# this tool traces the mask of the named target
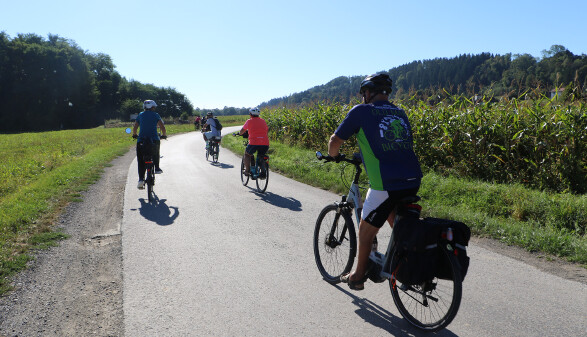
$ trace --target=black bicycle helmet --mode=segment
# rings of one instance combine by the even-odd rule
[[[392,90],[392,81],[390,77],[385,73],[378,73],[380,74],[375,74],[367,76],[361,83],[360,90],[361,95],[367,89],[374,93],[390,94]]]

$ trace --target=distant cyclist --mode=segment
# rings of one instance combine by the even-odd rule
[[[212,112],[208,112],[206,116],[207,117],[205,122],[203,125],[203,131],[208,131],[203,133],[204,141],[205,139],[206,149],[208,148],[208,140],[212,138],[213,137],[221,137],[221,132],[217,129],[217,125],[214,118],[213,119],[213,114]]]
[[[199,116],[198,114],[194,120],[194,124],[196,132],[197,130],[201,129],[201,119],[200,114]]]
[[[412,129],[405,112],[391,103],[388,98],[392,88],[392,81],[386,73],[369,75],[362,81],[360,90],[364,103],[353,107],[331,137],[328,146],[328,154],[335,158],[339,156],[339,150],[344,141],[356,133],[362,159],[369,179],[370,186],[363,207],[359,228],[358,257],[355,271],[341,276],[341,281],[348,283],[351,289],[360,290],[364,289],[365,272],[375,236],[386,220],[393,226],[395,204],[392,202],[396,199],[415,195],[419,189],[422,176],[420,165],[413,148]]]
[[[244,158],[245,172],[246,175],[250,175],[251,158],[257,151],[257,157],[260,158],[265,155],[269,148],[268,127],[264,119],[260,118],[260,110],[257,108],[253,108],[249,110],[250,118],[245,123],[239,133],[241,135],[248,133],[249,144],[245,150]],[[265,172],[261,172],[259,177],[264,179]]]
[[[160,139],[157,130],[158,126],[161,130],[162,134],[161,138],[166,139],[166,129],[162,120],[158,113],[154,112],[157,105],[155,101],[151,100],[146,100],[143,104],[144,111],[139,114],[135,122],[133,129],[133,138],[138,138],[136,150],[138,166],[139,181],[137,186],[140,190],[144,188],[145,180],[144,182],[146,168],[143,157],[146,147],[152,145],[153,149],[153,157],[155,169],[155,173],[163,173],[159,166],[160,158]],[[139,134],[137,136],[137,129],[140,128]]]

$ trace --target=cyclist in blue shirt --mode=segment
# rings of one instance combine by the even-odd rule
[[[422,176],[420,165],[413,148],[413,139],[411,127],[405,112],[388,101],[392,86],[392,81],[386,73],[369,75],[362,81],[360,89],[363,103],[353,107],[331,137],[328,146],[329,155],[336,158],[340,155],[339,150],[344,141],[356,134],[363,161],[370,184],[363,207],[359,229],[358,255],[356,270],[341,277],[341,281],[348,283],[352,290],[364,290],[365,275],[369,257],[376,234],[386,221],[392,226],[395,217],[393,200],[404,197],[416,195],[419,189]]]
[[[139,181],[137,187],[140,189],[144,189],[145,180],[144,182],[146,168],[143,159],[143,154],[149,146],[153,145],[153,160],[155,168],[155,173],[159,174],[164,172],[159,168],[160,156],[160,138],[157,129],[158,126],[161,130],[163,139],[167,138],[166,133],[166,129],[162,120],[158,113],[154,112],[157,105],[155,101],[151,100],[146,100],[143,104],[144,111],[139,114],[135,122],[133,129],[133,138],[138,138],[136,150],[138,166]],[[139,134],[137,136],[137,129],[140,128]]]

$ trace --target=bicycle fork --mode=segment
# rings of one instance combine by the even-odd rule
[[[343,195],[341,203],[335,201],[337,208],[334,220],[329,234],[325,241],[326,245],[331,248],[335,248],[340,245],[341,245],[346,235],[347,231],[346,225],[344,226],[341,233],[339,238],[336,238],[336,232],[338,225],[338,223],[343,211],[350,206],[346,200],[346,196]]]

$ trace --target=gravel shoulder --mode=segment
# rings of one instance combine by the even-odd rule
[[[121,235],[124,195],[129,166],[134,158],[134,150],[127,154],[114,160],[111,167],[106,168],[102,178],[83,195],[83,202],[70,204],[60,218],[58,226],[71,236],[57,247],[38,252],[28,268],[14,279],[15,290],[0,300],[0,336],[124,336],[122,244]],[[587,284],[587,269],[558,259],[539,254],[530,253],[515,247],[511,247],[490,239],[472,238],[471,243],[526,263],[546,272],[571,280]]]
[[[111,167],[106,168],[100,180],[89,188],[83,195],[83,202],[71,203],[60,217],[57,226],[72,237],[61,242],[59,246],[37,252],[28,269],[17,276],[13,283],[15,290],[0,300],[0,336],[124,336],[124,323],[122,295],[123,283],[121,230],[124,196],[129,166],[134,158],[134,151],[130,151],[126,154],[114,160]]]

